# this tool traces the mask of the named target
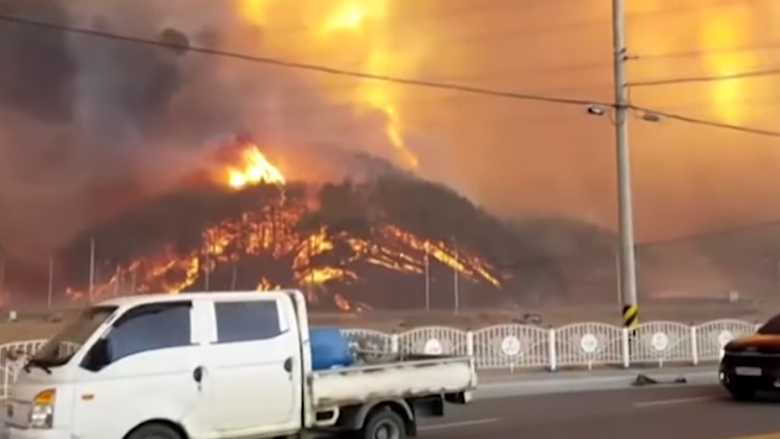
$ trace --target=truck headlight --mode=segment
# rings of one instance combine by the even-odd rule
[[[54,405],[56,397],[56,391],[53,389],[47,389],[37,394],[33,399],[29,422],[30,428],[41,429],[51,429],[53,425]]]

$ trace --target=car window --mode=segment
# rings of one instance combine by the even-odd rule
[[[176,302],[172,303],[142,305],[128,311],[118,319],[106,337],[110,346],[112,363],[129,356],[139,353],[161,349],[187,346],[191,345],[190,313],[191,309],[191,302]]]
[[[278,308],[276,300],[259,300],[255,301],[231,302],[215,302],[215,310],[217,325],[217,339],[219,343],[226,343],[263,340],[273,338],[282,333],[280,325]]]
[[[759,328],[758,333],[766,335],[780,335],[780,315],[779,315],[772,318]]]

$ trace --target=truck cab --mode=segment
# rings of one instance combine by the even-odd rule
[[[304,295],[296,291],[203,293],[140,296],[111,300],[88,308],[33,355],[20,372],[4,410],[9,439],[191,439],[262,438],[295,435],[311,429],[336,433],[357,432],[372,438],[378,427],[392,430],[391,439],[414,434],[416,418],[424,414],[442,415],[444,401],[467,403],[477,382],[472,358],[430,358],[342,368],[318,372],[312,370],[308,320]]]

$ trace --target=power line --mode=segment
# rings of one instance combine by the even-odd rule
[[[464,18],[469,19],[479,18],[486,14],[500,12],[505,12],[506,6],[516,6],[517,0],[487,0],[476,5],[471,4],[466,7],[457,8],[452,5],[446,9],[434,8],[421,12],[413,11],[413,15],[400,14],[393,11],[386,16],[398,19],[413,17],[414,22],[406,21],[397,26],[392,27],[393,31],[402,31],[415,28],[415,23],[427,21],[445,22],[449,20]],[[276,27],[272,26],[268,29],[275,34],[296,34],[311,31],[314,27],[302,23],[295,26]],[[527,14],[541,8],[539,2],[532,5],[513,10],[514,14]],[[574,2],[578,0],[549,0],[543,6],[556,6],[555,2],[563,3]],[[369,13],[366,18],[370,21],[374,18]]]
[[[587,19],[573,22],[527,29],[519,33],[515,32],[495,34],[495,29],[487,34],[478,34],[466,35],[465,41],[458,41],[458,47],[494,40],[521,36],[526,38],[561,32],[569,31],[580,27],[606,24],[607,19]],[[702,5],[686,6],[632,13],[627,14],[627,18],[651,18],[660,16],[705,10],[740,3],[741,0],[717,0]],[[510,4],[501,0],[494,0],[494,3],[488,3],[477,8],[463,8],[452,10],[447,10],[445,14],[429,15],[431,19],[467,17],[472,17],[477,13],[481,13],[500,10],[500,6]],[[611,61],[596,61],[591,62],[539,70],[529,69],[520,73],[531,75],[541,75],[565,73],[574,70],[587,70],[610,67]],[[126,41],[131,39],[137,42],[153,43],[174,48],[181,48],[180,46],[170,45],[153,40],[148,40],[131,37],[125,37]],[[306,28],[285,28],[272,30],[275,32],[290,33],[298,33],[305,32]],[[669,56],[675,56],[675,54],[661,55],[640,56],[632,59],[632,61],[647,60]],[[435,82],[448,81],[459,81],[477,78],[463,77],[438,78]],[[28,22],[35,21],[18,17],[4,17],[17,22]],[[538,5],[521,10],[525,11],[536,9]],[[206,52],[201,48],[191,48],[195,51]],[[449,48],[445,47],[437,49],[438,53]],[[36,22],[41,25],[51,25],[51,23]],[[497,72],[496,77],[500,77],[505,72]],[[506,71],[507,75],[516,73]],[[79,29],[84,31],[91,32],[85,29]],[[571,0],[557,0],[561,1],[573,1]]]
[[[655,54],[639,55],[631,58],[630,61],[649,61],[665,59],[680,58],[700,57],[725,54],[731,54],[745,52],[755,52],[767,50],[776,50],[780,49],[780,41],[774,41],[764,44],[747,46],[743,46],[732,48],[723,48],[707,50],[694,50]]]
[[[452,48],[460,48],[471,45],[488,43],[496,40],[507,41],[521,37],[525,40],[540,38],[547,36],[591,28],[605,27],[609,25],[611,18],[606,17],[602,18],[587,18],[549,25],[536,26],[532,25],[519,30],[515,27],[503,28],[492,26],[488,32],[468,32],[456,38],[435,38],[425,41],[441,47],[436,50],[448,50]],[[738,4],[742,4],[745,0],[719,0],[693,6],[683,6],[639,12],[630,12],[626,14],[626,19],[651,19],[674,14],[681,14],[698,12]],[[457,14],[455,18],[469,19],[473,14]],[[520,11],[512,10],[506,13],[523,14],[526,9]],[[755,2],[767,2],[775,0],[751,0]],[[461,26],[465,29],[472,29],[474,26]]]
[[[725,81],[730,80],[769,76],[780,74],[780,68],[769,68],[771,69],[758,70],[741,72],[733,74],[706,76],[696,76],[675,78],[651,81],[634,82],[627,85],[630,87],[638,87],[657,86],[690,83]]]
[[[182,50],[208,55],[229,58],[281,67],[356,78],[394,83],[412,86],[440,89],[445,89],[467,93],[522,100],[546,102],[559,104],[584,106],[595,105],[611,106],[611,104],[582,100],[505,91],[458,84],[444,83],[408,78],[403,78],[357,71],[344,70],[337,68],[269,57],[251,55],[215,49],[206,48],[119,34],[38,21],[14,16],[0,15],[0,21],[30,26],[50,30],[90,36],[111,40]]]
[[[663,118],[692,124],[724,129],[746,133],[772,137],[780,137],[780,132],[756,128],[724,123],[703,119],[696,118],[684,115],[656,110],[633,105],[628,106],[635,111],[639,111],[646,114],[659,116]]]
[[[497,70],[486,70],[478,75],[439,76],[436,80],[451,81],[456,81],[460,82],[473,80],[498,79],[511,78],[517,80],[524,80],[540,78],[546,78],[598,70],[611,69],[613,65],[608,61],[590,61],[592,62],[572,63],[567,65],[563,65],[539,69],[535,68],[529,69],[520,69],[516,68]],[[602,84],[606,87],[612,87],[611,83]]]
[[[426,88],[448,90],[471,94],[527,101],[545,102],[555,104],[582,106],[599,106],[614,109],[615,105],[611,103],[507,91],[464,85],[382,75],[286,60],[276,58],[251,55],[169,42],[69,26],[6,15],[0,15],[0,22],[4,22],[34,27],[46,30],[78,34],[110,40],[181,50],[213,56],[236,59],[284,68],[303,70],[333,75],[345,76]],[[780,137],[780,133],[772,131],[715,122],[672,113],[661,112],[646,108],[630,105],[631,109],[661,116],[672,120],[760,135],[775,137]]]
[[[447,47],[437,48],[437,54],[454,49],[462,50],[463,46],[468,46],[500,40],[506,42],[521,37],[527,40],[557,33],[563,33],[587,27],[604,26],[608,25],[609,19],[587,19],[545,26],[525,28],[519,32],[515,30],[496,32],[495,28],[488,33],[467,34],[455,40],[443,39],[432,40]],[[628,60],[634,62],[659,60],[668,58],[691,57],[740,52],[780,49],[780,41],[757,46],[745,46],[736,48],[707,50],[697,50],[667,53],[631,56]],[[740,4],[741,0],[718,0],[694,6],[681,6],[626,14],[626,19],[650,19],[673,14],[681,14],[704,11]],[[573,70],[586,70],[602,68],[611,68],[613,62],[607,60],[603,61],[594,61],[572,66]],[[570,71],[567,65],[559,68],[539,70],[539,74],[545,74],[549,72],[555,74]],[[467,77],[443,78],[449,80],[455,80],[472,79]],[[774,0],[753,0],[757,3],[763,1],[768,2]],[[528,70],[521,73],[537,73],[532,70]]]
[[[729,105],[739,107],[758,107],[775,106],[780,104],[780,95],[771,95],[764,97],[770,99],[738,99],[714,102],[712,101],[691,101],[669,106],[656,107],[655,111],[674,111],[687,110],[710,109],[716,105]]]
[[[699,233],[688,234],[681,236],[670,238],[644,242],[637,245],[644,247],[651,247],[667,245],[681,244],[703,240],[707,240],[733,236],[745,232],[750,232],[764,229],[780,227],[780,220],[767,220],[769,221],[734,226],[726,228],[707,231]]]

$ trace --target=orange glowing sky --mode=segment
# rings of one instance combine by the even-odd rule
[[[611,33],[608,0],[482,0],[423,0],[418,2],[381,0],[234,0],[245,19],[260,27],[256,45],[272,56],[381,75],[424,78],[498,89],[598,100],[611,99]],[[425,177],[445,182],[497,213],[512,215],[533,213],[571,217],[613,227],[615,223],[615,171],[612,127],[607,120],[588,117],[582,109],[477,96],[442,90],[431,90],[347,77],[311,74],[333,100],[358,104],[358,111],[381,111],[395,161]],[[645,241],[780,218],[780,204],[774,202],[775,189],[780,187],[780,144],[777,140],[667,121],[655,125],[632,119],[631,128],[637,233]],[[631,53],[640,57],[628,66],[631,82],[682,76],[721,75],[778,65],[780,52],[780,29],[773,25],[780,17],[780,3],[776,0],[646,0],[628,3],[628,40]],[[777,77],[760,78],[634,89],[631,94],[634,104],[730,123],[773,129],[780,90]]]

